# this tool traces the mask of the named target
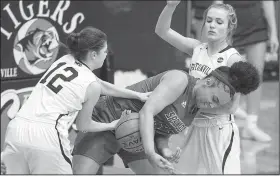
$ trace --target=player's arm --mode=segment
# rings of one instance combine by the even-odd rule
[[[179,71],[170,71],[164,75],[161,80],[158,86],[154,90],[142,108],[139,112],[140,118],[140,132],[145,152],[148,156],[152,156],[155,154],[154,139],[154,116],[160,112],[167,106],[171,104],[182,94],[188,83],[187,77],[183,72]]]
[[[158,19],[155,30],[155,33],[164,40],[173,46],[181,51],[186,53],[190,55],[192,55],[193,51],[194,48],[201,43],[201,42],[195,39],[185,37],[177,32],[170,28],[171,24],[172,16],[176,8],[177,4],[179,4],[179,1],[169,0],[171,1],[167,1],[167,5],[165,6]]]
[[[83,104],[82,108],[78,113],[76,121],[77,129],[84,132],[97,132],[109,130],[113,130],[115,127],[113,123],[103,123],[97,122],[92,120],[91,116],[92,116],[93,109],[97,102],[100,96],[101,91],[101,87],[99,83],[97,82],[92,82],[88,87],[86,91],[85,101]]]
[[[97,78],[100,84],[101,88],[101,95],[105,95],[117,97],[127,98],[132,99],[136,99],[144,101],[146,101],[147,98],[149,94],[147,93],[143,93],[137,92],[124,88],[122,88],[108,82],[106,82],[98,78]]]
[[[270,52],[277,52],[277,50],[279,46],[278,38],[277,33],[277,27],[275,11],[275,4],[273,0],[269,1],[261,1],[262,3],[263,8],[264,12],[264,17],[265,17],[268,24],[269,29],[270,43],[269,42],[270,48]]]

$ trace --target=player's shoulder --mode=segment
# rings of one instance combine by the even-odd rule
[[[53,63],[54,64],[62,63],[63,62],[67,64],[73,64],[75,61],[75,59],[72,55],[68,54],[66,55],[64,55],[62,56]]]
[[[170,80],[171,81],[181,82],[188,81],[189,73],[188,75],[185,71],[181,70],[173,69],[174,70],[170,70],[166,72],[163,76],[165,78]]]
[[[233,54],[239,54],[238,50],[232,46],[230,45],[218,52],[218,54],[223,54],[225,55],[230,56]]]

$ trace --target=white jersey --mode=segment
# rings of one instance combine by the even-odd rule
[[[40,80],[34,88],[31,94],[28,99],[24,104],[17,114],[17,117],[22,118],[28,119],[33,121],[49,123],[57,125],[59,124],[59,129],[66,130],[68,129],[68,124],[73,122],[77,115],[78,111],[82,109],[82,104],[85,100],[85,96],[87,88],[91,83],[97,80],[93,72],[86,66],[80,62],[75,60],[71,55],[65,55],[55,62],[52,65]]]
[[[194,174],[241,174],[240,161],[240,143],[238,127],[234,123],[234,118],[228,114],[212,114],[200,112],[195,118],[188,130],[187,134],[185,138],[186,142],[185,151],[184,153],[186,158],[195,160],[185,163],[184,169],[187,173]],[[193,54],[189,74],[197,78],[202,79],[211,73],[212,71],[221,66],[228,66],[228,59],[234,54],[239,54],[236,49],[229,47],[209,57],[207,51],[207,44],[203,43],[195,48]],[[196,148],[198,147],[204,147],[202,148]]]
[[[202,43],[194,49],[193,54],[191,61],[189,73],[190,75],[195,77],[201,79],[205,77],[211,73],[212,71],[221,66],[228,66],[228,61],[230,57],[234,54],[239,54],[237,50],[234,48],[228,47],[221,51],[215,54],[210,57],[209,56],[207,52],[207,43]]]
[[[207,52],[207,47],[208,47],[207,43],[202,43],[195,48],[193,54],[191,61],[191,63],[189,73],[190,75],[195,77],[196,78],[202,79],[209,75],[212,71],[221,66],[228,66],[228,61],[230,57],[234,54],[238,54],[240,55],[238,51],[236,49],[229,46],[224,49],[221,51],[215,54],[210,57],[209,56]],[[227,116],[229,115],[224,115],[208,114],[201,112],[197,114],[196,118],[215,118]]]

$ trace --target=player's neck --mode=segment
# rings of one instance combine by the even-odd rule
[[[226,40],[222,40],[224,41],[218,41],[208,42],[207,51],[209,56],[211,56],[219,52],[228,46],[228,42],[227,44]]]
[[[201,86],[202,82],[201,81],[203,80],[198,79],[195,84],[192,91],[192,98],[190,99],[197,101],[195,100],[196,96],[195,94],[197,89]]]
[[[89,62],[85,61],[78,60],[82,63],[82,64],[92,71],[95,69],[92,65],[91,67],[91,64]]]

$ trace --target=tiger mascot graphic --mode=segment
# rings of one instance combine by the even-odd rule
[[[54,26],[46,20],[37,18],[29,21],[24,24],[19,30],[14,42],[14,47],[13,51],[15,60],[17,65],[25,72],[32,75],[37,75],[42,73],[47,70],[50,66],[56,59],[59,49],[59,37],[57,32]]]

